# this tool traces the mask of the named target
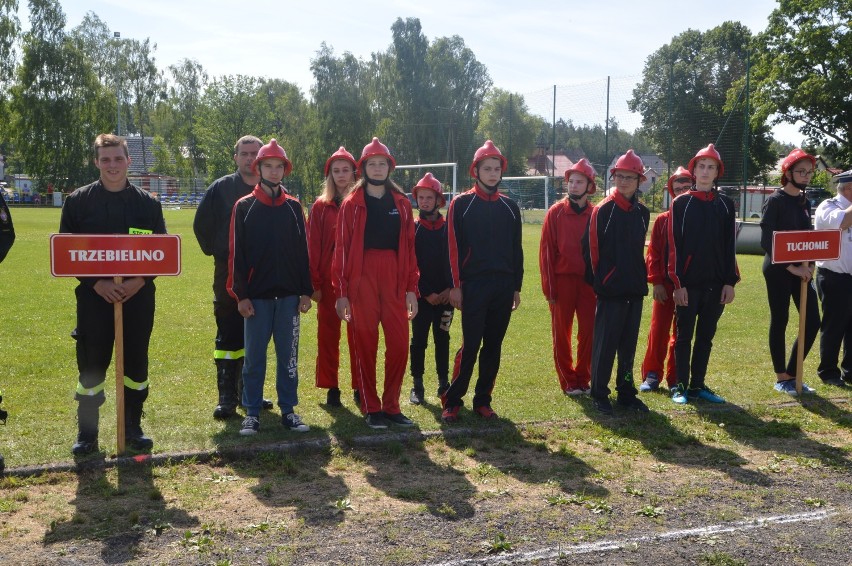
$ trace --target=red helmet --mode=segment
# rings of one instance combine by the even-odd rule
[[[351,163],[353,170],[357,169],[357,164],[354,158],[350,152],[349,153],[343,145],[338,150],[330,156],[326,162],[324,169],[324,175],[326,178],[329,174],[331,165],[335,160],[343,160]]]
[[[673,186],[673,182],[678,179],[683,178],[687,178],[691,180],[689,181],[694,181],[694,177],[690,171],[682,166],[679,166],[675,172],[670,176],[667,182],[666,186],[671,197],[674,198],[675,196]]]
[[[446,202],[440,181],[433,176],[430,172],[427,172],[417,183],[412,190],[413,195],[416,200],[417,197],[418,189],[428,189],[434,191],[437,195],[437,207],[441,208],[445,206]]]
[[[716,161],[719,167],[718,179],[724,175],[724,165],[721,159],[719,152],[715,149],[714,144],[711,144],[697,152],[695,156],[689,161],[688,168],[690,172],[694,174],[694,166],[697,160],[704,158],[710,158]]]
[[[612,176],[616,171],[620,170],[639,174],[639,182],[640,184],[646,180],[644,163],[640,157],[634,153],[633,149],[629,149],[625,154],[618,158],[614,167],[609,171]]]
[[[361,169],[362,167],[370,157],[378,156],[382,156],[388,159],[390,167],[389,172],[391,172],[396,168],[396,163],[387,146],[381,143],[378,137],[373,137],[371,143],[368,144],[363,148],[361,156],[357,164],[358,169]]]
[[[489,138],[484,144],[484,145],[476,150],[473,160],[469,169],[469,175],[476,178],[476,168],[479,162],[487,158],[495,158],[499,160],[501,164],[501,169],[504,173],[507,169],[508,163],[506,159],[500,151]]]
[[[292,164],[288,158],[284,149],[278,145],[277,141],[273,137],[268,144],[262,146],[258,152],[257,156],[252,164],[252,172],[259,175],[259,163],[263,160],[276,158],[284,160],[285,166],[284,176],[287,176],[292,170]]]
[[[570,168],[565,171],[564,176],[565,181],[567,182],[571,174],[575,172],[580,173],[586,177],[591,184],[591,188],[587,188],[587,194],[593,194],[596,190],[595,178],[597,174],[594,168],[586,158],[582,158]]]
[[[784,158],[781,165],[782,177],[781,184],[784,186],[791,177],[787,174],[797,162],[804,160],[810,161],[812,166],[816,167],[816,158],[800,149],[796,148],[789,153],[788,156]]]

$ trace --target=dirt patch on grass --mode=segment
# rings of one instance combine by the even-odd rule
[[[428,564],[479,559],[510,563],[669,564],[849,564],[848,538],[852,521],[851,439],[849,425],[809,430],[731,410],[682,416],[674,423],[666,416],[530,424],[520,428],[500,421],[501,430],[476,429],[469,435],[351,446],[334,444],[329,448],[291,452],[259,451],[252,459],[219,460],[59,473],[26,479],[6,478],[0,485],[0,562],[24,564]],[[763,517],[792,517],[751,527],[750,520]],[[707,525],[736,528],[697,531]]]

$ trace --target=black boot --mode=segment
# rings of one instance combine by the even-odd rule
[[[79,401],[77,409],[78,429],[78,434],[76,442],[72,446],[72,453],[75,457],[95,452],[98,448],[99,403],[94,403],[87,399]]]
[[[150,451],[153,446],[152,438],[146,437],[141,427],[141,419],[143,415],[143,403],[139,401],[131,401],[125,400],[125,441],[128,446],[136,451]]]
[[[340,395],[340,389],[336,387],[328,388],[327,395],[326,405],[330,407],[341,407],[342,405]]]
[[[425,394],[422,376],[413,376],[413,387],[411,390],[409,399],[411,404],[418,405],[422,404],[424,401],[424,396]]]
[[[237,406],[239,402],[237,395],[237,390],[239,367],[241,364],[236,360],[218,359],[215,360],[217,371],[218,404],[214,410],[213,415],[214,419],[227,419],[235,415]]]
[[[240,406],[242,406],[242,399],[243,383],[242,376],[243,358],[235,361],[238,363],[237,396],[238,400]],[[271,410],[274,408],[274,404],[271,400],[263,398],[261,404],[262,410]]]
[[[445,376],[439,376],[439,385],[437,391],[438,397],[442,397],[449,388],[449,379]]]

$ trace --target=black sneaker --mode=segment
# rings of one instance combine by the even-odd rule
[[[611,403],[608,398],[598,399],[596,398],[592,400],[597,411],[605,415],[613,415],[613,408]]]
[[[392,424],[404,427],[411,427],[415,426],[413,421],[412,421],[403,414],[401,413],[393,414],[389,414],[385,413],[384,418]]]
[[[411,404],[418,405],[422,404],[424,401],[424,392],[413,388],[410,393],[410,397],[409,399]]]
[[[637,412],[642,413],[648,413],[649,409],[646,404],[637,397],[632,397],[624,399],[618,399],[617,403],[620,407]]]
[[[77,440],[72,446],[71,452],[75,456],[81,456],[89,454],[97,450],[98,446],[97,436],[82,434],[78,434]]]
[[[388,429],[388,422],[382,412],[374,412],[366,414],[366,420],[367,426],[373,429]]]
[[[259,418],[255,416],[246,416],[242,422],[241,427],[239,434],[243,436],[249,436],[257,434],[259,430]]]
[[[263,410],[271,410],[274,408],[274,404],[271,400],[267,399],[262,399],[262,401],[261,406]]]
[[[293,412],[282,415],[282,425],[289,430],[297,432],[307,432],[311,429],[308,425],[304,424],[299,415]]]
[[[839,377],[834,377],[832,378],[828,378],[822,380],[824,384],[841,388],[845,388],[847,385],[843,379]]]
[[[328,389],[327,394],[326,405],[330,407],[340,407],[342,406],[339,388],[334,387]]]

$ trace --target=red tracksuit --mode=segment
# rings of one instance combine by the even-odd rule
[[[334,202],[327,202],[318,198],[311,209],[308,224],[308,236],[311,280],[314,289],[322,292],[321,300],[317,303],[318,345],[316,364],[316,387],[321,388],[337,388],[340,357],[340,348],[341,322],[335,310],[336,298],[332,284],[332,263],[336,238],[336,228],[339,206]],[[354,367],[354,359],[351,346],[351,336],[347,328],[347,336],[350,349],[350,361]],[[355,388],[354,379],[351,387]]]
[[[539,259],[543,293],[548,301],[556,301],[549,304],[552,320],[553,352],[558,380],[562,391],[589,389],[592,339],[596,301],[593,289],[585,280],[585,266],[581,242],[594,206],[588,205],[580,211],[568,198],[553,205],[545,215],[540,245]],[[576,314],[578,327],[577,363],[573,361],[571,344],[574,318]]]
[[[336,297],[349,298],[351,313],[349,328],[354,359],[352,370],[354,384],[361,392],[361,408],[364,413],[384,412],[388,414],[400,414],[399,397],[408,359],[409,324],[405,298],[407,292],[416,293],[419,276],[414,245],[414,225],[411,204],[405,196],[396,192],[391,192],[400,220],[399,243],[396,251],[365,249],[364,244],[367,209],[364,193],[365,189],[361,188],[351,193],[342,203],[338,214],[336,243],[332,264],[333,286]],[[379,324],[381,324],[385,338],[385,375],[383,396],[380,401],[377,393],[376,372]]]
[[[667,274],[667,266],[668,224],[671,212],[666,210],[658,216],[654,224],[646,259],[646,264],[648,271],[648,282],[653,285],[663,284],[668,296],[666,302],[653,301],[650,328],[646,353],[641,370],[643,380],[647,378],[649,372],[653,372],[661,379],[665,373],[665,378],[669,388],[677,384],[675,369],[674,346],[676,338],[675,309],[673,297],[674,287]]]

